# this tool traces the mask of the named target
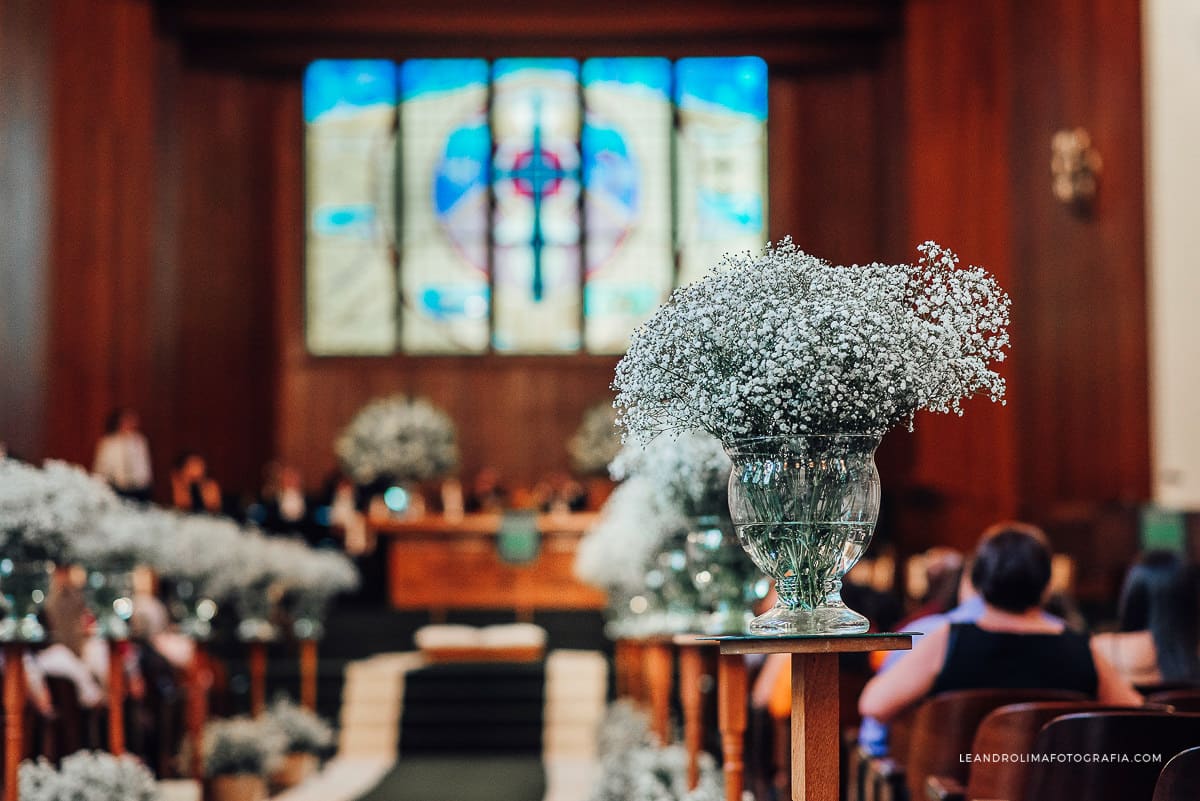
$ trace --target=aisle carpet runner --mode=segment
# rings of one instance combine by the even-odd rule
[[[542,759],[546,674],[544,662],[528,663],[466,663],[431,665],[405,673],[404,704],[400,719],[399,750],[402,755],[393,769],[360,801],[542,801],[547,791]]]

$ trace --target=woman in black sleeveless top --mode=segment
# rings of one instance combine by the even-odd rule
[[[1111,705],[1140,705],[1143,698],[1101,657],[1094,652],[1086,636],[1066,630],[1061,623],[1048,620],[1041,612],[1040,603],[1050,579],[1050,553],[1039,530],[1030,526],[1014,524],[1002,528],[978,546],[970,580],[985,602],[985,611],[976,623],[946,624],[928,633],[910,652],[891,669],[874,677],[860,696],[859,713],[886,721],[929,694],[962,689],[1055,689],[1076,691]]]

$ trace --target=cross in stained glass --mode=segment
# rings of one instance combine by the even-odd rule
[[[532,239],[533,268],[531,289],[533,301],[541,301],[544,295],[544,278],[542,266],[542,251],[545,241],[542,231],[542,199],[558,191],[563,181],[571,176],[569,171],[562,166],[561,158],[543,147],[540,117],[540,103],[535,103],[531,148],[515,155],[512,168],[496,170],[498,178],[511,180],[516,193],[531,197],[533,222]]]

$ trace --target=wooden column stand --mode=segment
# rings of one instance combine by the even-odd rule
[[[120,756],[125,753],[125,727],[124,704],[126,696],[125,666],[123,651],[126,640],[109,640],[109,656],[108,739],[109,751],[114,755]]]
[[[791,653],[792,726],[791,780],[793,801],[838,801],[840,749],[838,675],[840,653],[911,649],[912,636],[903,632],[836,636],[808,635],[769,637],[718,637],[721,653],[719,684],[722,716],[726,714],[726,695],[738,691],[742,694],[741,721],[743,731],[745,724],[745,671],[727,668],[727,660],[736,658],[739,662],[744,654]],[[739,764],[737,795],[732,794],[730,775],[726,775],[727,801],[740,801],[741,777]],[[725,722],[723,717],[722,732],[725,736]]]
[[[683,714],[684,740],[687,756],[687,789],[696,789],[699,779],[699,754],[702,748],[703,730],[703,700],[701,687],[704,657],[703,648],[715,648],[716,642],[706,639],[701,639],[694,635],[680,634],[673,639],[679,651],[679,669],[680,673],[679,692]]]
[[[260,640],[253,640],[248,645],[248,662],[250,681],[250,698],[251,714],[256,718],[266,713],[267,642]]]
[[[745,777],[744,752],[744,738],[747,725],[748,704],[747,674],[744,657],[739,653],[727,653],[723,647],[718,660],[718,727],[721,734],[726,801],[742,801]]]
[[[192,744],[189,769],[192,776],[196,781],[203,781],[203,765],[202,742],[208,711],[208,692],[211,686],[212,678],[204,652],[203,643],[196,641],[194,645],[193,657],[188,671],[188,694],[186,714],[186,726],[189,738]]]
[[[650,708],[651,730],[657,737],[661,745],[668,745],[670,741],[670,703],[673,674],[673,651],[671,638],[657,638],[647,641],[644,647],[644,670]]]
[[[23,643],[10,642],[4,644],[5,666],[3,688],[3,699],[5,715],[5,790],[4,801],[18,801],[18,773],[24,750],[23,733],[25,698],[24,655],[25,647]]]
[[[316,639],[304,639],[299,642],[300,656],[300,673],[301,683],[300,692],[302,705],[312,711],[316,711],[318,671],[318,644]]]

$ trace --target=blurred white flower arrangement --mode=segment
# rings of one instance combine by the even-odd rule
[[[635,442],[626,443],[609,468],[613,478],[617,480],[638,476],[647,480],[656,488],[659,505],[664,508],[675,508],[688,517],[711,515],[728,516],[728,483],[732,464],[720,441],[703,431],[691,430],[675,436],[670,434],[657,437],[643,446]]]
[[[63,757],[59,770],[44,759],[20,764],[18,795],[21,801],[152,801],[158,797],[157,785],[150,771],[137,759],[128,755],[118,757],[108,753],[82,751]]]
[[[617,486],[600,511],[598,521],[581,540],[575,563],[575,573],[581,580],[598,587],[636,592],[644,586],[647,566],[670,534],[686,529],[687,521],[678,508],[663,503],[659,487],[645,476],[634,475]]]
[[[718,270],[672,294],[671,299],[634,333],[629,350],[618,365],[614,382],[619,423],[629,435],[643,442],[665,431],[703,429],[727,444],[743,438],[849,432],[880,436],[901,421],[911,426],[917,410],[961,413],[961,401],[980,393],[997,402],[1005,396],[1005,381],[992,367],[1003,359],[1009,343],[1009,297],[981,267],[958,268],[958,256],[930,241],[920,245],[917,264],[836,266],[803,252],[787,239],[757,254],[728,255]]]
[[[358,484],[368,484],[382,478],[400,481],[423,481],[448,475],[457,468],[459,456],[454,423],[446,413],[424,398],[411,398],[399,394],[372,401],[360,410],[339,436],[335,444],[335,451],[344,469]]]
[[[204,729],[202,743],[202,757],[205,775],[210,778],[219,776],[250,775],[265,777],[275,768],[286,751],[287,737],[269,718],[255,719],[246,717],[209,720]]]
[[[610,705],[599,735],[600,755],[598,777],[588,801],[722,801],[724,797],[723,777],[713,757],[705,752],[699,755],[699,782],[694,790],[688,791],[686,782],[687,754],[683,746],[656,747],[650,734],[647,716],[628,701],[619,701]]]
[[[311,711],[293,702],[282,695],[270,707],[267,718],[270,722],[285,738],[284,753],[302,753],[322,756],[333,746],[334,734],[332,727],[324,720]]]
[[[578,428],[568,442],[567,446],[573,470],[578,474],[585,476],[602,475],[606,472],[610,463],[617,455],[621,447],[621,439],[617,423],[617,413],[612,403],[607,401],[593,405],[585,411]]]
[[[76,466],[58,461],[48,461],[39,469],[9,458],[1,458],[0,463],[0,532],[4,537],[4,549],[10,553],[19,553],[25,558],[65,559],[71,541],[85,532],[106,511],[118,505],[118,498],[108,485]]]

